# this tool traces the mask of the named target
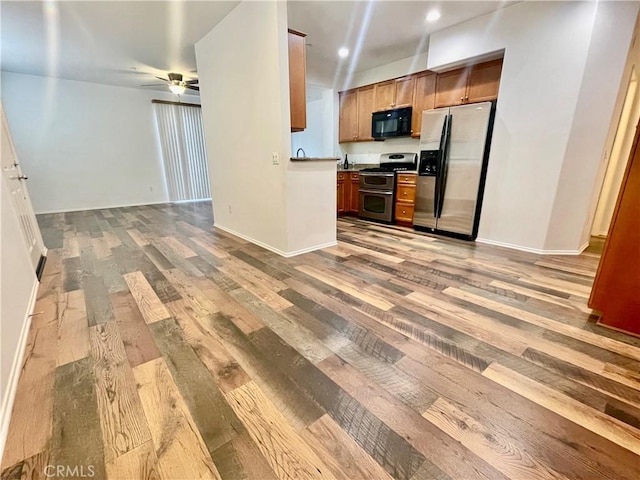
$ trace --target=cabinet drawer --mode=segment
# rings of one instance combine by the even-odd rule
[[[337,176],[338,181],[345,180],[345,179],[347,175],[346,173],[338,173]]]
[[[396,221],[406,222],[409,223],[413,223],[414,210],[414,206],[409,204],[405,204],[398,202],[395,209],[395,217]]]
[[[357,183],[359,182],[359,173],[357,173],[351,172],[349,175],[352,182]]]
[[[415,195],[416,189],[415,185],[407,185],[399,184],[397,187],[397,196],[396,200],[400,202],[405,202],[413,204],[415,201]]]
[[[415,185],[417,182],[417,175],[415,174],[398,174],[397,179],[398,183]]]

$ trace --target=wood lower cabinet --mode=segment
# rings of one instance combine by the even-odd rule
[[[348,173],[337,173],[337,211],[338,215],[344,214],[346,210],[347,200],[347,189],[349,182],[347,181]]]
[[[600,262],[597,271],[588,306],[601,312],[600,323],[618,329],[635,334],[640,336],[640,122],[636,128],[635,140],[627,166]]]
[[[296,132],[303,131],[306,127],[306,73],[305,34],[289,29],[288,34],[289,68],[290,108],[291,124],[291,131]]]
[[[359,192],[359,172],[338,172],[337,177],[337,211],[338,215],[352,214],[356,216],[358,212]]]
[[[352,214],[357,215],[358,211],[359,203],[359,172],[349,172],[349,203],[348,207],[347,212]]]
[[[417,178],[417,174],[413,173],[402,173],[397,175],[395,214],[395,221],[400,224],[412,225],[413,221],[415,202]]]

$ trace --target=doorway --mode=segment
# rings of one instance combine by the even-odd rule
[[[591,237],[606,238],[613,214],[634,138],[635,128],[640,118],[640,97],[638,77],[638,72],[633,67],[628,84],[624,102],[605,175],[597,205],[591,232]]]

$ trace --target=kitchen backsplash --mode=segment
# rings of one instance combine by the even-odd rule
[[[406,153],[408,152],[419,153],[419,140],[406,137],[401,138],[389,139],[383,141],[357,142],[340,144],[340,148],[342,161],[344,161],[344,155],[347,154],[349,163],[360,164],[379,164],[379,158],[381,153]]]

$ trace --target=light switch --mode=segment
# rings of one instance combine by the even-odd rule
[[[279,163],[279,156],[278,152],[272,152],[272,161],[273,165],[278,165]]]

